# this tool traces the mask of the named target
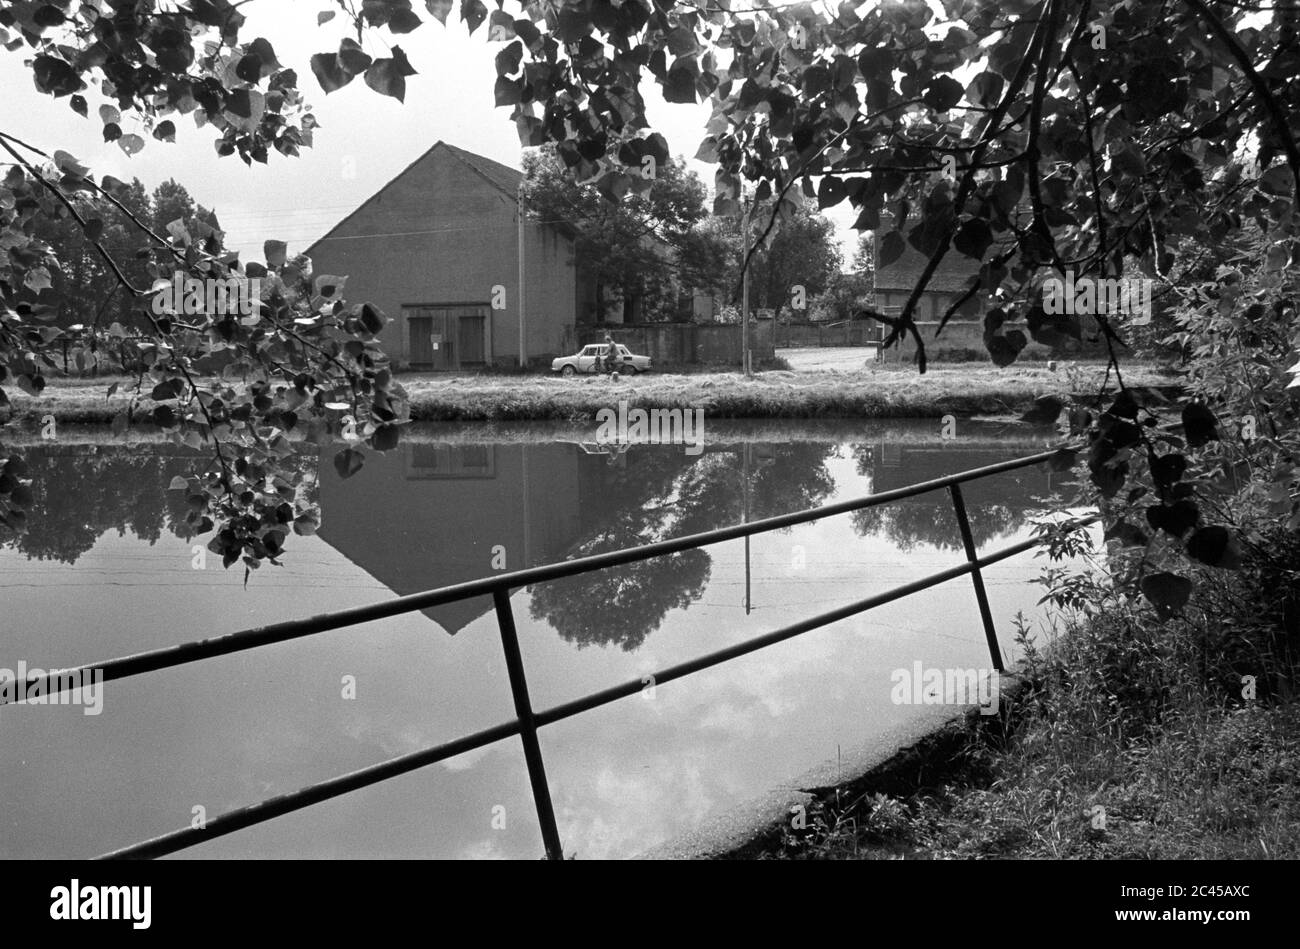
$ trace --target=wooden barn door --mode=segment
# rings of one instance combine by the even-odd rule
[[[407,315],[407,322],[409,337],[409,364],[412,369],[432,369],[434,365],[434,352],[432,347],[433,321],[432,316],[416,315]],[[407,313],[422,313],[419,309]]]
[[[459,363],[463,366],[480,366],[485,364],[485,331],[486,315],[479,307],[472,310],[464,311],[458,316],[457,340],[459,347]]]

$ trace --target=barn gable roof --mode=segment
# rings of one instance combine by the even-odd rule
[[[500,163],[456,147],[439,140],[349,213],[307,248],[305,254],[310,257],[317,246],[333,236],[351,220],[379,199],[392,186],[415,168],[441,151],[449,155],[466,166],[512,202],[518,202],[518,185],[523,179],[523,173]]]
[[[465,164],[495,187],[513,200],[517,200],[518,188],[524,177],[522,172],[492,160],[439,141],[430,151],[443,148]]]

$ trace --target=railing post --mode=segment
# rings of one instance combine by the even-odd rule
[[[977,564],[978,555],[971,531],[962,493],[959,484],[955,483],[950,486],[950,492],[967,560],[972,565],[971,576],[975,594],[993,666],[1000,673],[1005,671],[986,593],[981,571]]]
[[[496,588],[493,595],[516,714],[520,725],[520,735],[546,853],[548,859],[559,860],[564,859],[543,763],[534,716],[529,697],[517,633],[509,600],[509,591],[505,588]]]

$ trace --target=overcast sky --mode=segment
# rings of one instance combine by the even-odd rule
[[[31,51],[0,52],[0,127],[47,152],[64,148],[101,175],[141,179],[150,190],[166,178],[175,178],[203,205],[215,209],[227,234],[227,246],[240,251],[243,259],[260,259],[263,239],[286,240],[292,252],[306,247],[440,139],[518,169],[521,150],[509,109],[493,107],[494,55],[504,44],[487,42],[485,25],[471,37],[453,13],[445,27],[430,17],[413,33],[398,38],[377,30],[364,41],[371,56],[386,56],[389,42],[400,44],[419,74],[408,78],[405,105],[371,91],[359,76],[347,87],[326,97],[308,67],[311,54],[335,49],[347,30],[342,17],[318,27],[315,16],[329,4],[287,0],[255,0],[240,7],[248,18],[241,40],[264,36],[274,47],[281,64],[297,69],[300,85],[320,123],[314,147],[291,159],[273,151],[267,165],[246,166],[237,156],[217,158],[212,129],[195,129],[192,117],[179,117],[177,143],[157,142],[124,118],[123,131],[140,133],[149,142],[143,152],[128,158],[116,144],[103,143],[95,90],[87,90],[91,117],[85,120],[70,110],[67,97],[56,100],[37,92],[25,63]],[[667,138],[674,155],[683,154],[711,191],[715,166],[693,161],[710,111],[709,105],[670,105],[663,101],[652,78],[643,84],[651,124]],[[847,202],[832,210],[848,263],[857,242],[850,225],[855,216]]]

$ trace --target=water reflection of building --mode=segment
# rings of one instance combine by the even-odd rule
[[[654,542],[671,535],[707,530],[742,520],[740,466],[726,467],[737,451],[722,449],[689,456],[681,445],[639,445],[613,453],[587,453],[580,444],[465,444],[407,443],[388,456],[370,456],[360,472],[345,482],[335,472],[329,454],[320,464],[321,537],[383,584],[402,595],[492,575],[494,556],[503,552],[508,570]],[[709,554],[693,551],[543,584],[533,589],[530,607],[534,619],[545,618],[564,638],[583,643],[618,643],[629,649],[655,628],[666,611],[698,599],[708,578]],[[829,490],[829,482],[804,476],[804,466],[793,462],[771,477],[777,467],[755,464],[754,511],[805,507],[808,483],[816,487],[814,504]],[[492,608],[486,596],[425,610],[426,614],[452,635]],[[804,443],[784,450],[819,471],[826,446],[810,452]]]
[[[562,559],[581,529],[577,452],[564,445],[407,443],[388,457],[370,456],[362,469],[345,483],[334,470],[330,454],[323,456],[320,467],[320,495],[323,517],[319,536],[400,596],[493,574],[494,558],[508,570]],[[423,612],[453,635],[492,607],[485,597],[438,606]]]
[[[492,575],[495,561],[508,570],[639,545],[825,504],[835,487],[825,463],[835,443],[802,441],[763,446],[740,442],[712,444],[699,456],[687,456],[681,446],[639,445],[614,453],[590,453],[579,443],[494,444],[409,442],[387,457],[371,455],[360,472],[344,483],[337,475],[328,452],[320,465],[321,538],[396,594],[404,595]],[[639,644],[667,611],[698,600],[707,581],[712,556],[705,550],[550,582],[533,589],[530,609],[572,642]],[[1007,459],[1007,445],[903,442],[852,445],[861,474],[871,474],[873,491],[880,492]],[[918,543],[953,549],[961,543],[947,492],[940,491],[853,514],[858,533],[885,536],[907,549]],[[1020,528],[1036,495],[1047,494],[1051,485],[1046,469],[1037,467],[978,481],[965,488],[974,536],[979,544]],[[486,596],[427,609],[426,614],[452,635],[492,608]]]

